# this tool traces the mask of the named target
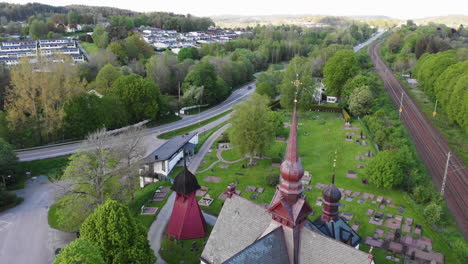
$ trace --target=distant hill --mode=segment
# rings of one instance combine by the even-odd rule
[[[443,24],[455,26],[460,26],[458,25],[462,24],[467,27],[468,23],[468,16],[466,15],[447,15],[447,16],[427,17],[428,18],[414,19],[413,21],[418,24],[427,24],[431,22],[438,24]]]

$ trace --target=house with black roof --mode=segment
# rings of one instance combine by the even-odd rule
[[[167,179],[168,175],[171,173],[175,166],[179,164],[183,159],[184,155],[188,155],[187,159],[194,154],[195,147],[198,143],[198,132],[191,132],[179,136],[173,137],[147,156],[144,160],[146,173],[140,177],[140,186],[144,186],[149,183],[153,182],[154,178],[161,179]]]

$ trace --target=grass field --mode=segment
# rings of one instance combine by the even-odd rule
[[[59,157],[23,162],[20,163],[21,170],[31,172],[31,176],[46,176],[49,178],[54,178],[58,175],[61,175],[69,162],[69,156],[63,156]]]
[[[225,112],[208,119],[205,120],[195,124],[188,126],[175,130],[165,133],[158,135],[157,137],[161,139],[170,139],[170,138],[190,132],[206,125],[210,123],[223,117],[231,112],[233,110],[229,110]]]
[[[367,164],[367,158],[363,161],[356,161],[355,156],[363,156],[364,152],[370,150],[375,153],[369,141],[369,146],[362,146],[355,143],[345,141],[345,132],[355,131],[358,136],[361,130],[346,130],[341,128],[344,124],[339,114],[309,113],[299,115],[299,122],[303,124],[298,127],[299,152],[304,169],[312,174],[312,191],[305,191],[305,194],[315,213],[310,219],[315,220],[321,213],[321,207],[315,205],[317,198],[322,196],[320,189],[315,188],[316,183],[329,184],[331,180],[333,159],[337,151],[336,176],[336,185],[347,190],[365,192],[391,199],[396,206],[392,208],[388,206],[384,209],[378,209],[378,204],[371,203],[368,199],[364,204],[358,204],[355,198],[352,202],[340,201],[344,206],[340,211],[354,214],[354,218],[350,222],[350,226],[356,221],[360,223],[359,233],[364,241],[367,236],[372,236],[377,228],[388,230],[383,225],[379,227],[368,223],[369,217],[365,214],[368,208],[395,215],[413,218],[415,224],[421,224],[423,228],[423,235],[432,239],[434,250],[443,253],[446,258],[446,263],[461,263],[453,254],[449,244],[450,234],[458,232],[452,219],[447,215],[443,229],[435,230],[431,225],[427,223],[422,214],[422,206],[415,204],[405,192],[398,190],[377,189],[375,186],[362,184],[360,178],[365,177],[362,169],[356,169],[357,164]],[[222,169],[218,167],[221,162],[208,171],[196,175],[200,185],[208,187],[210,196],[216,199],[210,207],[202,207],[203,210],[215,215],[219,214],[223,201],[217,198],[226,188],[229,183],[238,182],[237,189],[241,191],[241,197],[253,200],[252,193],[244,191],[248,185],[262,187],[266,190],[253,201],[257,203],[269,203],[276,188],[267,186],[264,178],[269,174],[279,174],[279,169],[271,166],[271,160],[259,160],[257,166],[244,169],[242,165],[247,164],[247,160],[233,164],[229,164],[229,169]],[[283,155],[287,144],[275,142],[265,156],[273,158]],[[395,263],[384,259],[387,253],[379,248],[373,250],[377,263]],[[230,160],[239,157],[236,149],[223,151],[223,157]],[[201,170],[216,160],[215,149],[205,158],[207,162],[203,164]],[[219,183],[214,183],[202,181],[207,176],[214,176],[222,178]],[[354,170],[358,175],[357,179],[345,177],[347,170]],[[282,112],[286,122],[290,119],[290,114]],[[403,206],[405,211],[402,215],[397,211],[399,206]],[[366,246],[361,244],[361,249],[365,251],[370,249]],[[358,121],[354,121],[352,125],[362,127]]]
[[[80,43],[86,51],[90,54],[92,54],[99,50],[99,49],[96,45],[95,43],[81,42]]]
[[[164,235],[163,241],[162,241],[160,253],[163,259],[170,264],[178,264],[182,263],[187,264],[196,264],[200,263],[200,258],[205,244],[208,239],[213,226],[207,225],[207,235],[202,238],[186,240],[170,240],[167,235]],[[190,250],[195,243],[196,247],[194,251]]]

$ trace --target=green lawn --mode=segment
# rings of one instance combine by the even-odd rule
[[[32,176],[46,176],[49,178],[54,178],[63,174],[64,169],[65,169],[69,162],[69,156],[63,156],[59,157],[38,160],[23,162],[20,163],[20,167],[22,171],[30,171]]]
[[[437,108],[437,115],[433,117],[433,112],[435,104],[435,101],[427,96],[420,88],[410,88],[409,85],[398,76],[395,76],[400,79],[400,83],[404,86],[409,93],[413,100],[415,101],[427,118],[437,129],[442,135],[449,145],[458,155],[465,165],[468,164],[468,131],[464,132],[462,130],[459,126],[450,122],[444,109],[439,104]]]
[[[99,49],[96,45],[95,43],[81,42],[80,43],[83,47],[90,55],[98,51]]]
[[[303,124],[298,127],[299,152],[304,169],[312,174],[312,192],[305,191],[306,197],[316,213],[310,219],[314,219],[321,214],[321,207],[315,205],[317,197],[321,197],[321,190],[314,187],[318,183],[329,184],[331,180],[333,158],[337,150],[336,177],[336,185],[340,188],[349,189],[353,191],[365,192],[390,198],[397,206],[393,208],[388,206],[384,209],[377,210],[395,215],[399,215],[397,210],[398,206],[402,206],[406,209],[402,216],[414,218],[414,223],[423,225],[423,235],[433,239],[433,249],[446,255],[446,263],[462,263],[454,256],[449,244],[450,235],[458,232],[451,217],[446,217],[445,221],[444,230],[436,230],[426,222],[422,214],[422,209],[420,205],[415,204],[405,192],[398,190],[377,189],[375,186],[362,184],[360,180],[364,175],[362,169],[356,169],[357,164],[367,164],[367,159],[363,161],[356,161],[355,156],[363,156],[363,153],[369,150],[375,151],[369,142],[369,146],[362,146],[355,143],[345,141],[345,132],[355,131],[357,137],[361,130],[346,130],[341,128],[344,124],[339,114],[309,112],[299,116],[299,122]],[[216,199],[210,207],[202,207],[203,210],[215,215],[219,214],[223,201],[217,198],[226,188],[229,183],[238,182],[237,189],[242,191],[241,196],[245,198],[252,199],[251,193],[245,191],[246,187],[250,185],[258,187],[264,187],[265,191],[254,201],[258,203],[269,203],[276,188],[265,185],[265,177],[269,174],[279,174],[279,169],[271,166],[271,160],[259,160],[257,166],[244,169],[242,165],[248,163],[246,161],[230,164],[228,169],[220,169],[218,164],[208,171],[196,175],[200,185],[208,187],[210,196]],[[354,214],[354,219],[349,222],[351,226],[356,220],[361,224],[358,232],[364,240],[368,236],[372,236],[377,227],[368,223],[369,217],[365,214],[368,208],[376,210],[378,205],[372,203],[368,200],[363,204],[358,204],[356,197],[352,202],[342,201],[345,207],[339,210]],[[265,156],[274,158],[283,155],[287,144],[275,142]],[[386,252],[379,249],[374,249],[374,253],[377,263],[394,263],[385,259]],[[222,178],[219,183],[214,183],[202,181],[207,176],[214,176]],[[235,149],[223,152],[223,158],[236,158]],[[358,173],[358,179],[347,178],[345,175],[348,170],[353,170]],[[208,161],[202,166],[206,167],[216,159],[213,152],[205,157]],[[290,114],[282,112],[286,122],[290,118]],[[362,127],[358,121],[354,121],[352,125]],[[368,251],[368,247],[361,245],[363,250]],[[386,230],[382,225],[380,228]]]
[[[206,125],[221,118],[226,115],[233,111],[229,110],[225,112],[208,119],[205,120],[195,124],[188,126],[175,130],[165,133],[161,134],[157,137],[161,139],[170,139],[170,138],[190,132]]]
[[[203,238],[194,239],[188,240],[170,240],[167,235],[164,235],[163,241],[162,241],[160,253],[163,259],[170,264],[177,264],[181,263],[190,264],[196,264],[200,263],[200,258],[205,244],[208,239],[213,226],[207,225],[207,235]],[[196,247],[194,251],[190,250],[195,243]]]

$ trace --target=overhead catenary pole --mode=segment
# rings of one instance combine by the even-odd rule
[[[447,176],[448,172],[448,168],[451,155],[451,153],[449,150],[447,157],[447,159],[444,173],[442,185],[440,195],[441,193],[441,197],[443,198],[445,190]]]

